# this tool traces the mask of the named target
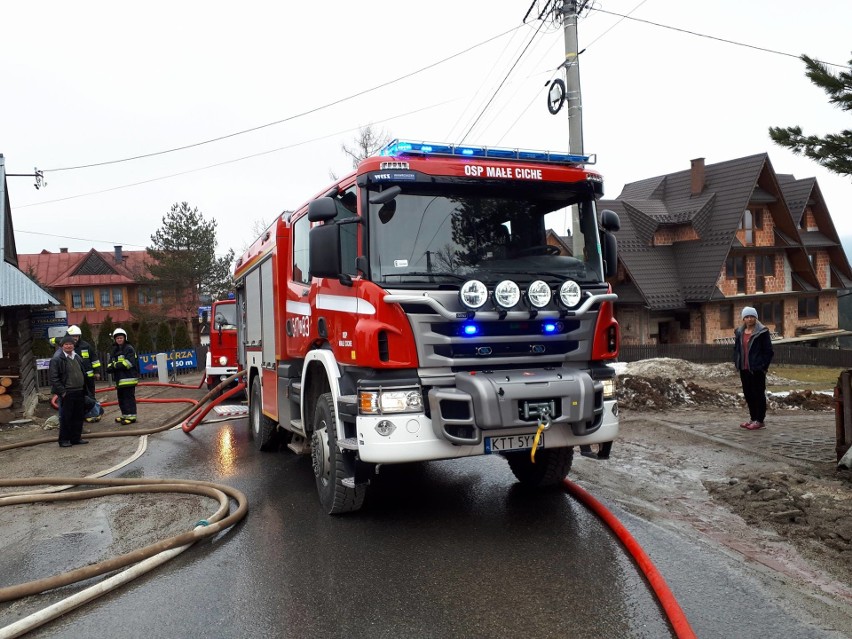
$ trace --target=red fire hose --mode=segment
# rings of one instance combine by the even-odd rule
[[[564,489],[600,518],[615,534],[631,555],[648,581],[678,639],[695,639],[696,636],[686,617],[664,579],[641,547],[629,532],[608,509],[583,488],[566,478],[563,482]]]

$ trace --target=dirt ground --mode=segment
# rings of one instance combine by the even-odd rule
[[[709,538],[748,560],[825,595],[833,596],[852,606],[852,471],[838,470],[832,461],[807,462],[725,440],[748,415],[739,390],[739,378],[730,365],[698,365],[677,360],[657,359],[627,365],[620,374],[621,433],[608,461],[577,457],[572,475],[589,483],[591,489],[602,488],[624,508],[665,525]],[[783,394],[770,394],[767,428],[821,424],[834,436],[834,398],[794,381],[770,376],[769,386],[796,389]],[[823,455],[827,461],[834,455],[833,447]]]

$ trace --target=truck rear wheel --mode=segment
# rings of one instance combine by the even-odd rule
[[[255,447],[262,451],[267,451],[273,448],[275,441],[275,422],[263,414],[262,409],[262,398],[260,382],[258,378],[252,385],[251,392],[249,428],[250,438],[254,441]]]
[[[521,484],[532,487],[545,487],[558,485],[569,473],[573,459],[573,447],[545,449],[537,451],[535,465],[531,461],[529,451],[512,452],[503,454],[516,478]]]
[[[337,445],[337,433],[332,393],[325,393],[318,398],[313,421],[312,449],[311,454],[317,489],[322,506],[329,515],[355,511],[362,507],[366,491],[366,485],[346,486],[343,479],[354,479],[354,472],[347,472],[347,461]]]

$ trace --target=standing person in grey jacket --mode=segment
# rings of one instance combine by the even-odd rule
[[[741,311],[742,325],[734,331],[734,363],[739,372],[744,396],[749,409],[750,420],[739,424],[743,428],[749,430],[758,430],[765,427],[766,404],[766,375],[774,354],[769,331],[766,326],[759,322],[756,308],[746,307]]]
[[[89,442],[81,438],[85,411],[85,399],[86,395],[85,382],[86,378],[81,358],[75,353],[75,340],[73,336],[67,335],[61,339],[61,349],[56,351],[50,360],[49,369],[49,377],[51,385],[51,390],[58,398],[60,409],[59,413],[60,423],[58,443],[61,448],[79,444],[86,444]]]

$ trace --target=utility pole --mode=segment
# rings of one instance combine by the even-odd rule
[[[578,9],[578,0],[564,0],[560,10],[564,29],[566,82],[566,100],[569,128],[569,153],[580,155],[584,154],[582,115],[577,25],[578,15],[585,6],[588,0],[582,0],[580,7]]]
[[[563,24],[565,48],[566,92],[566,101],[569,130],[569,153],[576,155],[584,155],[582,105],[580,82],[579,55],[577,28],[578,15],[585,7],[589,0],[563,0],[560,10]],[[582,256],[584,248],[580,232],[579,209],[577,205],[570,206],[572,246],[573,256]]]

